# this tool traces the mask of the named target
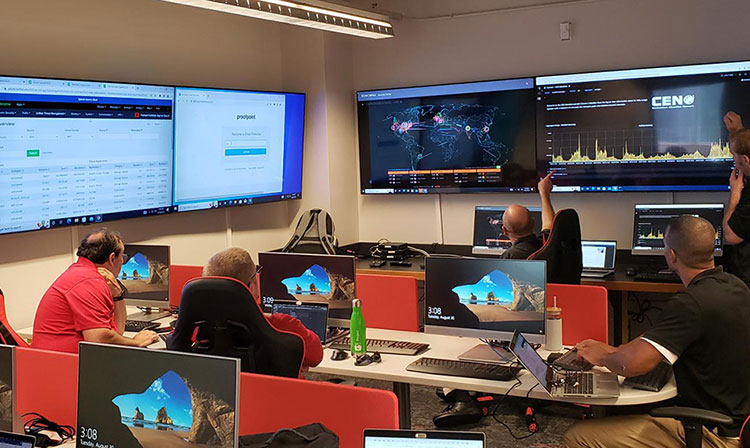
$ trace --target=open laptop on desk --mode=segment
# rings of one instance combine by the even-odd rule
[[[445,447],[456,448],[485,448],[485,433],[471,432],[447,431],[430,431],[396,430],[365,429],[363,438],[364,448],[441,448]]]
[[[573,371],[557,370],[546,364],[544,360],[520,333],[516,331],[510,345],[510,349],[527,370],[534,376],[550,396],[564,398],[612,398],[620,396],[620,389],[617,375],[608,372],[596,371]]]
[[[0,431],[0,448],[34,448],[36,441],[34,437],[29,435]]]
[[[316,334],[319,338],[322,344],[325,345],[328,331],[327,323],[328,317],[328,303],[302,303],[286,301],[274,301],[271,306],[273,315],[279,313],[289,315],[298,319],[308,329]]]
[[[581,242],[582,249],[583,269],[581,276],[591,278],[603,278],[614,273],[615,261],[615,257],[617,246],[616,241],[593,241],[585,240]]]

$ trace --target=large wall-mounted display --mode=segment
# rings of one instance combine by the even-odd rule
[[[733,162],[728,143],[728,133],[723,123],[723,115],[730,110],[750,116],[750,62],[738,62],[627,70],[542,77],[537,77],[537,151],[540,176],[550,171],[555,173],[555,191],[644,191],[727,190],[729,173]]]
[[[146,215],[171,211],[172,197],[173,87],[32,78],[0,77],[0,234]]]
[[[174,203],[180,212],[229,205],[239,205],[301,198],[302,156],[305,94],[186,88],[177,87],[176,91]]]
[[[359,131],[361,192],[367,194],[498,191],[532,191],[536,183],[536,165],[534,151],[534,89],[533,78],[357,92]]]
[[[298,93],[256,92],[56,79],[0,77],[0,234],[21,232],[134,217],[301,198],[301,187],[305,95]]]

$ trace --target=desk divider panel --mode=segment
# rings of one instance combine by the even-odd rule
[[[19,417],[24,413],[35,412],[57,423],[76,426],[76,419],[78,383],[78,356],[73,354],[19,347],[16,351],[16,386],[17,410]]]
[[[548,307],[553,306],[554,297],[557,296],[557,305],[562,309],[563,345],[574,345],[578,342],[585,339],[592,339],[608,343],[609,333],[609,324],[607,290],[602,286],[593,286],[558,284],[548,283],[546,291],[546,302]]]
[[[362,301],[363,313],[367,328],[374,328],[419,332],[419,309],[417,279],[413,277],[403,276],[356,274],[357,297]]]
[[[273,432],[281,428],[301,426],[312,423],[321,423],[340,436],[340,447],[361,447],[364,428],[399,429],[397,397],[390,391],[357,387],[337,385],[330,383],[241,373],[240,384],[240,420],[239,429],[240,435]]]

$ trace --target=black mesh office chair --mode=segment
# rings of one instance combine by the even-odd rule
[[[674,406],[676,407],[670,407],[656,408],[650,411],[650,415],[654,417],[671,418],[678,420],[682,423],[685,431],[686,444],[686,448],[701,448],[703,437],[703,426],[709,425],[714,426],[722,424],[727,425],[732,423],[733,419],[726,415],[716,412],[695,408]],[[750,415],[743,424],[740,434],[741,446],[744,448],[750,448]]]
[[[167,347],[172,350],[238,358],[243,372],[256,373],[295,378],[299,377],[304,355],[304,346],[302,338],[298,335],[277,330],[267,320],[246,285],[232,278],[216,277],[201,277],[189,281],[184,287],[180,304],[180,311],[173,334],[167,339]]]
[[[580,284],[581,273],[583,268],[582,263],[581,234],[579,218],[577,212],[572,209],[565,209],[559,211],[555,216],[547,239],[542,247],[526,259],[531,260],[547,260],[547,282],[559,284]]]

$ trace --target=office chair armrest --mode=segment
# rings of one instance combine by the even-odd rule
[[[671,418],[682,421],[694,422],[704,424],[716,424],[728,425],[733,423],[733,419],[726,415],[717,412],[696,408],[673,406],[675,407],[664,407],[652,409],[649,414],[653,417],[662,418]]]

